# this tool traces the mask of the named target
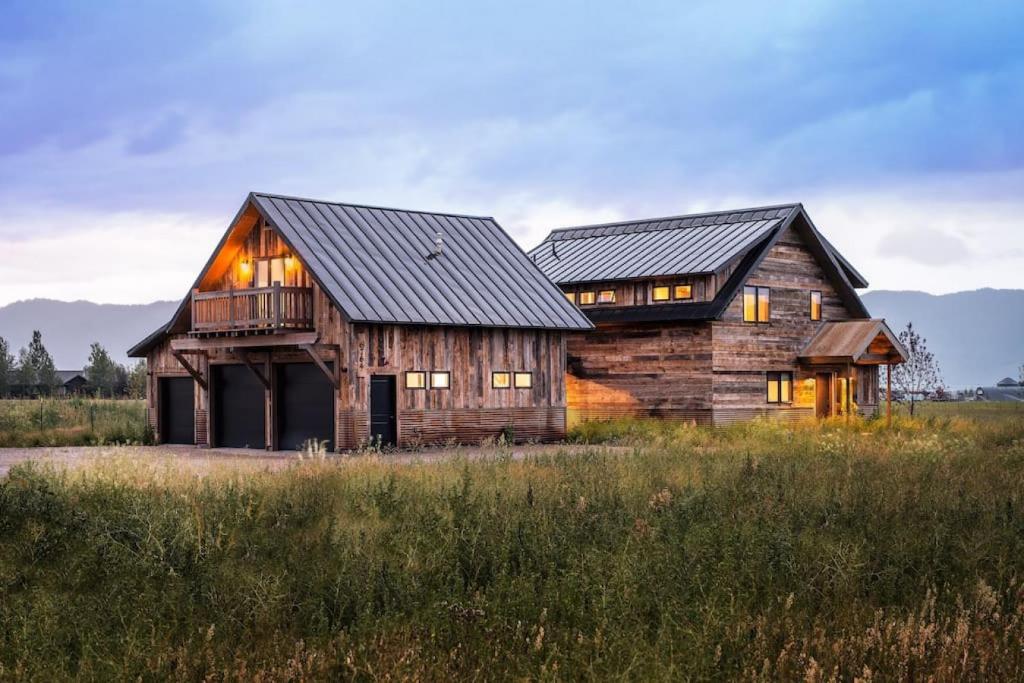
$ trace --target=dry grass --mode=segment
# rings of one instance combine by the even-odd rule
[[[577,438],[630,444],[630,454],[594,445],[582,453],[515,460],[497,446],[486,460],[400,466],[379,455],[338,463],[314,457],[276,473],[223,468],[185,475],[177,467],[111,459],[68,472],[18,466],[0,485],[0,679],[367,680],[482,679],[1019,680],[1024,669],[1024,420],[1010,411],[1001,418],[900,420],[893,431],[871,422],[786,428],[758,423],[718,431],[639,422],[595,426]]]

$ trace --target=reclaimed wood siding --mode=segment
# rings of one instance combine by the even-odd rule
[[[824,322],[849,319],[850,314],[829,280],[799,234],[790,227],[769,251],[761,263],[749,277],[746,284],[771,287],[771,311],[769,323],[743,323],[742,288],[720,319],[711,323],[715,424],[762,416],[791,420],[814,415],[813,382],[814,370],[805,371],[798,367],[797,356]],[[790,371],[794,373],[794,402],[790,404],[768,404],[766,397],[766,371]],[[811,321],[809,313],[809,299],[811,290],[822,291],[822,321]]]
[[[601,326],[592,332],[571,334],[567,342],[567,405],[570,424],[583,420],[623,417],[659,417],[705,423],[710,422],[712,406],[711,350],[711,328],[707,322],[683,323]]]

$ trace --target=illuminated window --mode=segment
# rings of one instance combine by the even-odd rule
[[[532,388],[532,373],[528,372],[516,372],[514,375],[514,387],[518,389],[528,388]]]
[[[679,300],[687,300],[692,299],[692,285],[688,284],[678,284],[674,286],[674,299]]]
[[[767,402],[776,404],[781,403],[792,403],[792,372],[767,372]]]
[[[822,313],[822,295],[820,291],[810,291],[810,319],[813,321],[820,321]]]
[[[405,374],[405,385],[407,389],[426,389],[426,373],[423,371],[407,371]]]
[[[574,304],[576,303],[576,296],[575,292],[566,292],[565,295],[568,300],[569,301]]]
[[[616,299],[616,294],[615,290],[601,290],[598,295],[598,303],[602,304],[611,303],[615,303]]]
[[[511,373],[507,372],[492,372],[492,388],[499,389],[507,389],[511,387]]]
[[[592,291],[587,292],[579,292],[579,305],[590,305],[596,303],[596,294]]]
[[[436,371],[430,373],[430,389],[450,389],[450,373],[447,371]]]
[[[770,322],[770,289],[766,287],[745,286],[743,290],[743,320],[746,322]]]
[[[669,300],[670,288],[667,286],[654,286],[652,292],[652,301],[665,301]]]

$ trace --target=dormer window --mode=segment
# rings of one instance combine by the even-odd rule
[[[652,290],[652,301],[659,302],[668,301],[670,296],[670,287],[666,286],[655,286]]]
[[[596,293],[592,291],[579,292],[579,305],[591,305],[596,303]]]
[[[615,290],[601,290],[598,294],[597,300],[599,304],[608,304],[615,303],[616,299],[616,294]]]
[[[576,303],[576,293],[574,292],[565,292],[565,295],[568,301],[574,304]]]
[[[692,299],[692,285],[688,284],[676,284],[673,289],[673,298],[676,300],[688,300]]]

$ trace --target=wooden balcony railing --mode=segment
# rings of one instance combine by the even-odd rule
[[[313,288],[275,285],[270,287],[206,292],[192,291],[192,332],[269,331],[287,329],[313,329]]]

